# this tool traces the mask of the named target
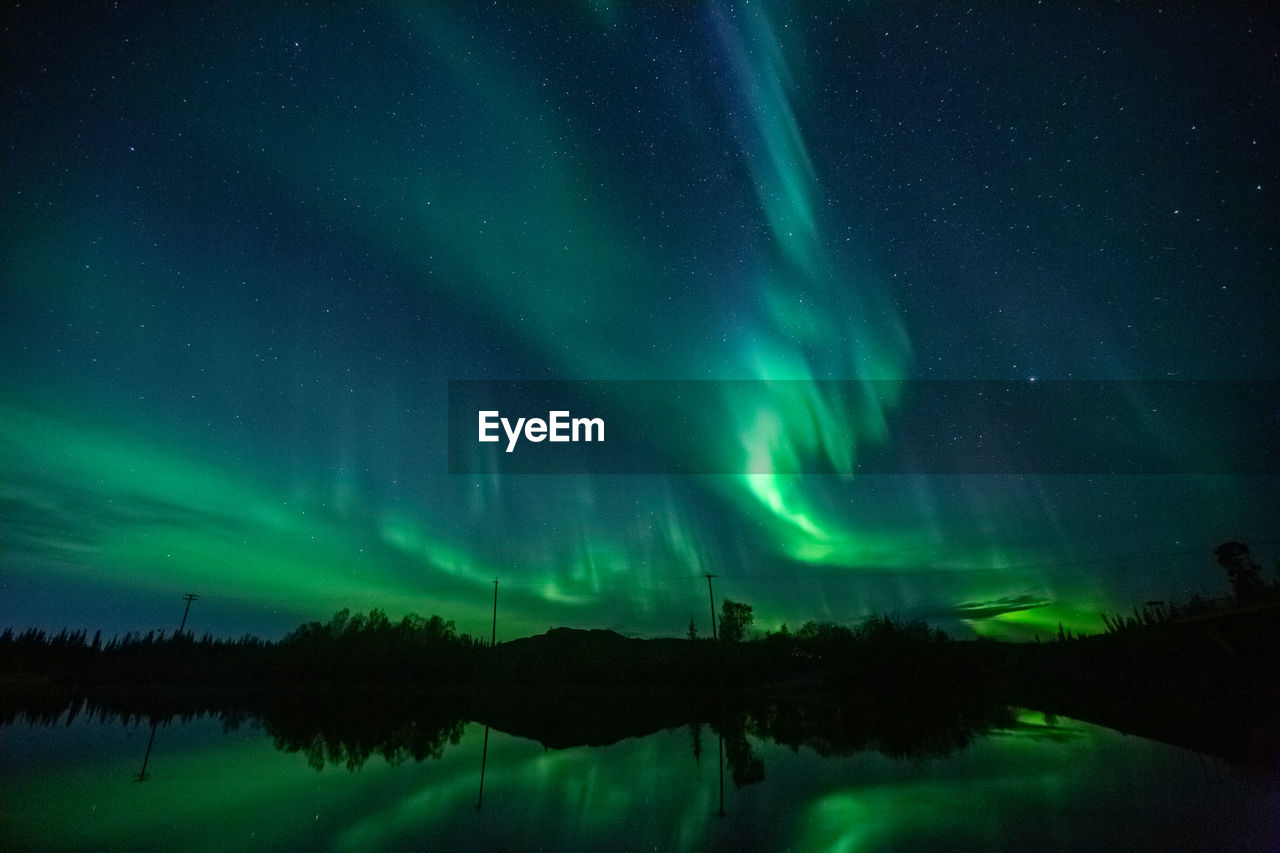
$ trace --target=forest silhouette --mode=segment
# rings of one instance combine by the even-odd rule
[[[607,743],[672,727],[709,725],[723,739],[736,780],[743,784],[756,776],[747,734],[833,755],[870,748],[898,758],[938,755],[963,747],[977,734],[1010,724],[1009,705],[1072,717],[1211,753],[1242,764],[1278,769],[1280,736],[1280,588],[1259,582],[1246,550],[1225,546],[1218,554],[1238,593],[1229,600],[1136,608],[1132,617],[1108,617],[1106,633],[1082,638],[1062,629],[1053,641],[1022,644],[956,640],[923,622],[876,615],[855,628],[825,621],[751,636],[751,606],[723,600],[718,639],[699,638],[693,623],[683,639],[635,639],[611,631],[562,628],[497,644],[457,632],[454,623],[438,616],[391,619],[381,610],[336,613],[329,621],[305,623],[278,641],[157,632],[108,638],[78,630],[0,632],[0,723],[68,723],[81,713],[93,719],[162,724],[212,713],[229,726],[258,718],[281,749],[305,753],[310,764],[359,766],[374,754],[391,761],[437,757],[471,720],[558,747]]]

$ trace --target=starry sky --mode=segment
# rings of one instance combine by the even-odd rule
[[[1180,420],[1153,416],[1133,441],[1187,448],[1188,464],[1155,472],[855,473],[861,449],[892,439],[906,403],[891,396],[857,408],[833,404],[827,383],[966,381],[1276,380],[1277,376],[1280,18],[1265,6],[739,2],[637,3],[597,1],[572,4],[5,4],[0,315],[0,623],[126,631],[177,627],[186,591],[198,594],[187,626],[202,634],[274,636],[343,607],[441,614],[470,634],[488,634],[497,578],[499,639],[568,624],[644,636],[710,633],[706,573],[715,574],[715,595],[752,603],[759,629],[823,618],[851,625],[875,611],[928,619],[958,635],[1020,639],[1101,627],[1100,613],[1229,590],[1211,549],[1239,538],[1273,571],[1280,487],[1274,464],[1219,473],[1201,463],[1231,437],[1183,434]],[[705,400],[749,465],[710,472],[673,431],[653,474],[454,474],[447,469],[448,381],[507,380],[751,380]],[[798,457],[832,474],[781,474]],[[600,404],[627,411],[625,392]]]

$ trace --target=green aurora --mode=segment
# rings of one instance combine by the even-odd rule
[[[1274,334],[1275,133],[1275,81],[1239,77],[1260,36],[1235,34],[1203,87],[1167,81],[1162,70],[1199,66],[1194,10],[1158,24],[1149,10],[1108,10],[1099,28],[1066,11],[981,13],[966,45],[931,23],[923,34],[888,4],[689,4],[673,8],[591,3],[551,23],[542,12],[378,5],[364,11],[254,6],[16,14],[5,56],[8,145],[0,329],[0,579],[6,625],[175,628],[184,591],[200,594],[190,625],[200,632],[278,634],[344,606],[439,614],[484,635],[498,579],[501,637],[566,625],[679,636],[691,617],[704,625],[706,573],[717,575],[715,595],[752,603],[760,629],[824,618],[853,623],[875,611],[922,615],[958,634],[1019,638],[1101,629],[1101,616],[1145,601],[1227,591],[1210,551],[1228,538],[1274,548],[1275,476],[855,475],[859,452],[893,436],[897,401],[870,399],[853,414],[824,392],[818,380],[967,378],[1274,378],[1280,357]],[[732,427],[721,458],[688,461],[733,475],[462,476],[444,473],[444,384],[458,378],[721,379],[790,380],[707,401]],[[1045,33],[1059,34],[1060,72],[1042,67]],[[822,459],[833,475],[787,475],[798,460]],[[1155,422],[1146,441],[1177,441],[1177,425]]]

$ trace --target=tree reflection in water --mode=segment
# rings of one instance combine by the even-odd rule
[[[392,765],[440,758],[448,747],[458,744],[469,721],[535,740],[552,749],[607,744],[685,725],[689,730],[694,761],[701,761],[703,725],[716,733],[734,786],[743,787],[763,781],[767,770],[754,745],[771,741],[797,750],[804,746],[825,757],[875,751],[896,759],[918,760],[946,756],[992,730],[1014,727],[1016,718],[1006,705],[977,695],[938,696],[880,692],[856,699],[846,695],[773,696],[718,694],[673,695],[585,691],[535,696],[526,692],[481,694],[329,690],[199,696],[136,692],[89,698],[71,693],[7,702],[0,723],[67,724],[81,715],[95,721],[156,726],[213,716],[229,731],[248,723],[262,727],[278,751],[302,754],[316,771],[332,765],[355,771],[375,756]]]

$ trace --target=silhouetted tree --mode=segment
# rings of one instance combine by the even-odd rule
[[[724,757],[730,768],[734,786],[739,788],[758,783],[765,779],[765,767],[762,757],[755,752],[746,732],[746,721],[744,717],[739,716],[728,721],[722,733],[724,740]]]
[[[691,616],[687,631],[687,638],[690,640],[696,640],[698,635],[694,620]]]
[[[828,621],[819,622],[809,621],[804,624],[795,636],[806,645],[814,647],[821,651],[829,651],[850,645],[854,639],[853,632],[847,627]]]
[[[722,602],[720,628],[720,639],[726,642],[740,642],[744,640],[753,623],[752,606],[726,599]]]
[[[1218,546],[1214,552],[1217,562],[1224,568],[1231,583],[1236,597],[1242,599],[1250,598],[1262,591],[1264,585],[1260,575],[1261,567],[1252,560],[1248,546],[1241,542],[1229,541]]]

